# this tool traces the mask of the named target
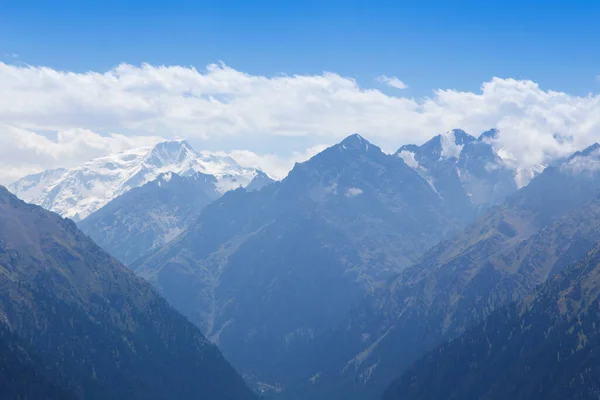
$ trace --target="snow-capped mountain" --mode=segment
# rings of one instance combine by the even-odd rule
[[[97,158],[75,168],[50,170],[27,176],[10,185],[9,189],[24,201],[36,204],[77,221],[83,219],[115,198],[134,188],[156,179],[161,173],[173,172],[182,176],[189,176],[198,172],[215,177],[215,189],[221,194],[230,190],[249,185],[256,176],[265,174],[255,169],[243,167],[230,157],[213,155],[207,152],[196,152],[185,140],[173,140],[160,143],[151,148],[139,148],[120,153]]]
[[[478,138],[473,137],[462,130],[456,129],[436,136],[421,146],[413,145],[407,145],[400,148],[395,154],[408,165],[417,171],[439,194],[447,200],[451,197],[456,204],[464,204],[469,203],[481,209],[502,202],[504,198],[526,184],[535,175],[534,171],[530,172],[514,168],[499,155],[492,143],[497,131],[493,130],[485,132]]]

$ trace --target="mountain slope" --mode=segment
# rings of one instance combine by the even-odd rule
[[[0,323],[0,386],[3,399],[35,400],[39,399],[54,400],[73,400],[77,398],[74,393],[61,386],[65,384],[57,374],[34,354],[28,346],[21,342],[18,337],[10,333],[4,323]]]
[[[276,360],[301,348],[339,321],[357,299],[381,285],[389,277],[412,263],[431,245],[464,224],[474,214],[448,206],[422,177],[397,157],[388,155],[358,135],[353,135],[302,164],[297,164],[286,179],[255,192],[240,190],[228,193],[205,209],[193,226],[180,236],[162,248],[132,265],[136,272],[153,283],[175,307],[201,326],[206,334],[218,343],[232,363],[243,373],[272,385],[286,378],[290,371],[276,368]]]
[[[77,393],[78,398],[93,399],[121,398],[136,399],[255,399],[253,395],[215,347],[189,322],[169,306],[150,286],[105,253],[76,227],[73,222],[33,205],[22,202],[0,186],[0,320],[47,363],[67,378],[68,388]]]
[[[133,149],[126,152],[98,158],[71,169],[58,169],[27,176],[9,186],[10,190],[25,201],[36,204],[76,221],[83,219],[115,198],[134,188],[156,179],[160,174],[170,172],[185,176],[198,172],[215,177],[215,189],[221,194],[233,189],[246,186],[259,174],[258,170],[242,167],[229,157],[218,156],[203,152],[195,152],[188,143],[182,140],[161,142],[152,148]]]
[[[600,177],[596,166],[600,160],[600,150],[593,146],[585,151],[574,155],[562,164],[548,169],[501,205],[491,209],[460,233],[427,252],[418,263],[402,272],[385,286],[373,293],[312,350],[312,365],[309,357],[302,385],[289,390],[301,398],[368,398],[378,395],[389,382],[420,356],[443,341],[457,336],[470,326],[488,316],[493,310],[528,294],[538,285],[592,248],[600,239]],[[318,375],[318,381],[308,381]]]
[[[186,229],[195,220],[206,205],[220,197],[220,193],[215,188],[216,177],[199,173],[184,177],[171,173],[161,174],[156,180],[131,190],[111,201],[103,207],[78,223],[78,227],[104,249],[125,264],[129,264],[151,250],[169,242]]]
[[[383,396],[385,400],[406,399],[508,399],[597,399],[600,395],[600,337],[597,327],[600,322],[600,247],[596,247],[583,260],[551,279],[530,297],[495,312],[485,322],[468,331],[457,339],[431,352],[417,362],[400,378],[393,383]]]

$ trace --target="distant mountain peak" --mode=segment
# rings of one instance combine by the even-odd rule
[[[581,174],[585,175],[594,174],[600,170],[600,144],[595,143],[585,149],[577,152],[570,156],[560,167],[561,171],[570,172],[574,174]]]
[[[356,133],[347,137],[343,140],[339,144],[341,148],[346,149],[351,149],[364,151],[368,151],[370,146],[372,146],[370,142],[357,133]]]
[[[155,166],[160,167],[166,166],[172,164],[183,164],[187,161],[190,162],[199,157],[186,140],[169,140],[171,141],[160,142],[153,147],[144,158],[144,163]]]
[[[460,155],[465,144],[469,143],[476,140],[474,137],[468,134],[464,131],[459,129],[454,129],[439,135],[440,149],[440,158],[442,159],[454,158],[458,159]]]
[[[169,140],[165,140],[154,145],[154,149],[161,151],[172,151],[174,150],[179,151],[180,149],[184,149],[193,150],[190,144],[184,139],[173,139]]]
[[[461,129],[453,129],[446,133],[449,134],[453,134],[454,136],[454,142],[457,144],[463,145],[470,142],[476,141],[477,139],[473,136]]]
[[[577,157],[586,157],[592,155],[596,155],[597,150],[600,148],[600,144],[596,142],[586,148],[571,155],[568,159],[569,160],[573,159]]]
[[[467,202],[482,208],[500,201],[506,196],[517,189],[512,170],[505,163],[495,150],[492,145],[484,141],[480,141],[473,136],[460,129],[453,129],[437,135],[420,146],[412,144],[401,146],[395,155],[403,160],[405,164],[412,168],[431,184],[441,196],[456,196],[458,202]]]
[[[477,140],[481,142],[487,142],[487,141],[495,139],[497,136],[499,131],[497,129],[493,128],[484,132],[479,136]]]

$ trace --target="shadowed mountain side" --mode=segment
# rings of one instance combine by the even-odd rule
[[[430,352],[411,367],[389,387],[384,396],[384,400],[441,399],[527,399],[540,398],[552,400],[571,399],[596,399],[600,394],[600,338],[597,327],[600,322],[600,254],[597,246],[583,260],[550,279],[530,297],[494,312],[481,324],[469,330],[457,339]]]

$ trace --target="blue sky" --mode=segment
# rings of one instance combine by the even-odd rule
[[[18,54],[18,59],[3,56],[4,62],[18,62],[80,72],[89,70],[104,71],[122,62],[196,66],[201,68],[210,63],[221,60],[238,70],[252,74],[314,74],[331,71],[357,79],[362,86],[383,87],[373,79],[382,74],[398,77],[409,85],[408,96],[426,96],[439,87],[476,91],[482,83],[494,76],[534,80],[543,87],[579,95],[598,91],[600,20],[600,1],[351,1],[244,1],[232,0],[210,1],[52,1],[4,0],[0,6],[0,54]]]

